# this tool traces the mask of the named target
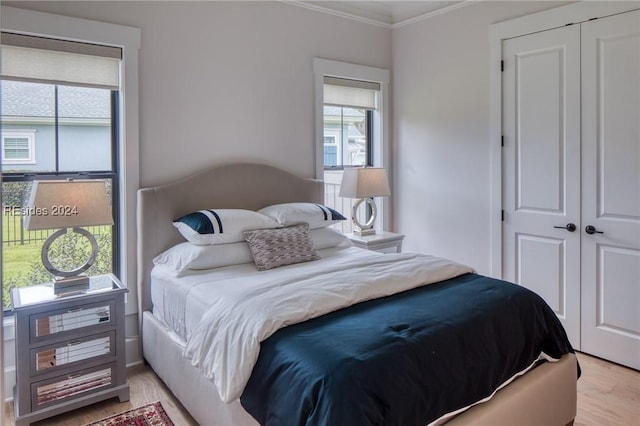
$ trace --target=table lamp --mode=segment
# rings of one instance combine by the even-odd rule
[[[30,195],[24,226],[28,230],[59,229],[48,237],[42,248],[41,258],[45,269],[54,275],[54,295],[86,290],[89,286],[89,277],[82,273],[91,267],[96,260],[98,249],[97,241],[91,233],[80,227],[107,225],[113,225],[111,206],[107,194],[106,181],[102,180],[50,180],[34,181]],[[85,264],[69,271],[60,270],[53,265],[49,258],[49,251],[54,241],[59,237],[67,233],[69,227],[73,232],[83,235],[88,239],[91,245],[91,252]]]
[[[362,236],[371,235],[375,234],[373,227],[377,214],[376,205],[372,197],[391,195],[387,173],[384,168],[369,167],[345,168],[344,171],[339,195],[342,197],[353,198],[357,198],[352,208],[352,220],[355,227],[354,234]],[[371,209],[371,215],[366,223],[360,223],[357,217],[357,211],[362,203],[368,204]]]

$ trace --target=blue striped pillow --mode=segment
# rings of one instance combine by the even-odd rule
[[[347,219],[337,211],[324,205],[315,203],[285,203],[266,207],[257,211],[273,219],[282,225],[286,225],[298,223],[308,223],[311,229],[326,227]]]
[[[173,224],[188,242],[199,245],[223,244],[244,241],[243,232],[252,230],[276,228],[280,226],[276,221],[260,213],[248,210],[236,209],[207,209],[190,213],[175,220]]]

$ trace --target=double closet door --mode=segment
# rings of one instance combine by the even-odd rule
[[[556,312],[566,330],[572,344],[576,349],[640,370],[640,11],[633,11],[503,41],[502,112],[504,143],[502,159],[503,223],[503,278],[535,290]]]

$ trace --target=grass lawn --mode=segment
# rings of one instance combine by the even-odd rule
[[[2,243],[2,256],[3,276],[5,280],[9,279],[19,274],[29,271],[30,266],[33,261],[40,262],[40,256],[42,244],[50,232],[21,230],[19,217],[17,215],[9,214],[3,212]],[[6,243],[8,241],[21,239],[21,232],[25,243]]]
[[[40,262],[42,242],[22,245],[10,245],[12,246],[3,245],[2,257],[3,269],[3,275],[4,279],[9,279],[27,271],[28,272],[33,261]]]
[[[20,219],[17,215],[9,214],[3,212],[2,219],[2,261],[3,283],[18,283],[19,286],[23,286],[38,283],[31,283],[25,282],[25,278],[29,273],[33,264],[41,264],[41,251],[44,240],[51,231],[28,231],[21,229]],[[3,292],[3,304],[9,307],[9,295],[6,289]],[[24,238],[24,244],[16,243],[7,241],[21,240],[19,239]]]
[[[17,279],[21,276],[27,275],[31,268],[32,262],[37,262],[41,263],[40,257],[41,253],[42,242],[34,243],[22,245],[14,245],[8,246],[3,243],[2,252],[3,283],[17,282],[20,287],[36,283],[27,283],[23,278]],[[10,295],[8,290],[3,289],[2,300],[3,307],[10,307]]]

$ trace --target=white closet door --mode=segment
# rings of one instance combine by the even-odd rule
[[[640,36],[640,12],[636,11],[582,23],[582,195],[582,350],[590,353],[640,370]],[[598,233],[585,233],[585,226],[593,226]]]
[[[580,31],[579,24],[503,41],[504,70],[503,75],[503,201],[504,211],[503,234],[503,278],[524,286],[538,293],[555,311],[563,324],[573,346],[580,349],[580,64]],[[576,227],[573,232],[563,228],[569,223]]]

